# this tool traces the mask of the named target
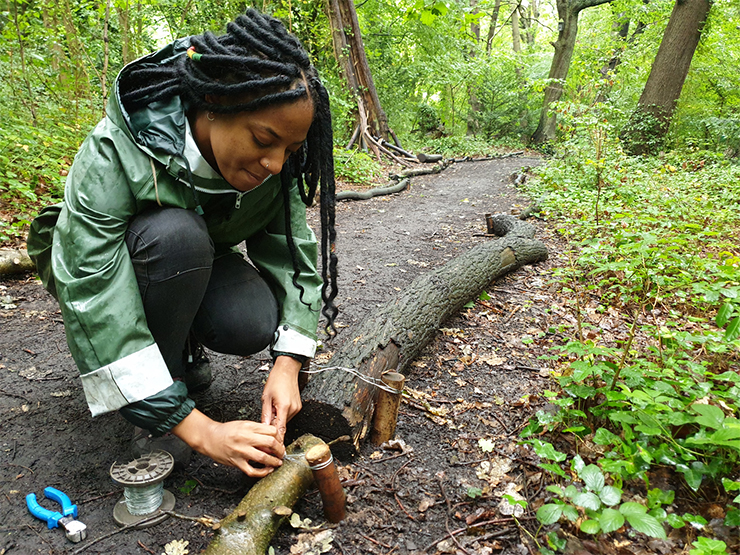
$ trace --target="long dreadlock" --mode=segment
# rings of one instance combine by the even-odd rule
[[[337,293],[337,257],[334,251],[335,238],[335,194],[332,129],[328,95],[300,42],[288,32],[280,21],[250,8],[246,13],[227,25],[227,35],[217,36],[210,32],[190,38],[191,46],[186,55],[178,56],[168,64],[134,66],[121,84],[121,99],[129,113],[154,102],[168,100],[178,94],[186,105],[198,110],[222,113],[233,113],[259,110],[266,107],[294,102],[310,95],[314,108],[314,118],[303,146],[288,159],[280,174],[286,223],[286,236],[294,271],[292,280],[303,302],[304,288],[297,282],[300,271],[290,223],[289,189],[296,179],[302,202],[311,207],[318,188],[320,192],[323,314],[327,321],[326,331],[335,334],[334,322],[339,310],[334,303]],[[237,102],[213,102],[219,98],[227,97]]]

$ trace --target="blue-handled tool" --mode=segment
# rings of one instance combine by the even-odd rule
[[[44,489],[45,498],[55,501],[60,504],[62,508],[62,512],[53,511],[46,509],[39,504],[34,493],[30,493],[26,497],[27,506],[32,515],[46,522],[49,529],[55,528],[63,525],[67,539],[76,543],[81,541],[87,537],[86,525],[76,519],[78,514],[77,505],[72,504],[68,496],[59,490],[52,487],[48,487]]]

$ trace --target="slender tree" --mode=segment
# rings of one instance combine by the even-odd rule
[[[556,131],[556,116],[549,114],[549,107],[561,98],[568,72],[577,36],[579,14],[584,9],[608,3],[613,0],[556,0],[558,16],[558,39],[553,45],[555,52],[551,65],[549,76],[550,83],[545,90],[543,105],[538,126],[532,138],[534,143],[544,143],[554,138]]]
[[[369,142],[374,151],[379,155],[378,146],[375,142],[373,136],[388,140],[389,128],[386,115],[380,104],[365,52],[358,19],[352,0],[327,0],[328,14],[331,26],[335,56],[343,72],[349,87],[358,102],[358,127],[362,140]]]
[[[702,30],[711,6],[710,0],[677,0],[666,28],[649,76],[637,106],[622,134],[628,149],[633,154],[643,154],[652,151],[661,146],[668,129],[690,67],[693,56],[700,39]]]

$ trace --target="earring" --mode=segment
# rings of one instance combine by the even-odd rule
[[[215,116],[213,112],[211,111],[209,111],[206,116],[209,121],[213,121],[215,120]]]
[[[269,169],[269,162],[266,162],[265,165],[265,169]]]

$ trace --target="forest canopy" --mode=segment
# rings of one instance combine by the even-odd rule
[[[409,148],[420,147],[435,139],[436,148],[463,153],[479,151],[492,144],[516,146],[529,143],[533,137],[550,153],[565,130],[557,113],[588,113],[607,121],[616,134],[624,130],[639,101],[676,4],[675,0],[583,0],[576,2],[545,0],[402,0],[366,0],[355,4],[342,0],[346,8],[355,10],[370,72],[389,125]],[[174,39],[206,30],[223,31],[225,24],[251,4],[245,2],[172,0],[61,0],[7,1],[0,16],[0,145],[0,196],[3,206],[0,237],[4,242],[22,237],[26,225],[41,203],[61,197],[65,175],[79,143],[101,116],[115,76],[124,65]],[[651,153],[673,148],[706,148],[736,156],[740,145],[740,41],[736,30],[740,24],[740,6],[731,0],[716,0],[705,5],[709,15],[700,24],[700,37],[667,132],[647,146]],[[302,40],[331,92],[336,143],[345,146],[356,125],[357,104],[335,55],[327,2],[312,0],[262,1],[252,5],[279,18]],[[565,39],[572,41],[572,53],[556,78],[554,56]],[[577,34],[566,38],[573,5],[577,5]],[[544,117],[553,123],[548,133],[537,133]]]

